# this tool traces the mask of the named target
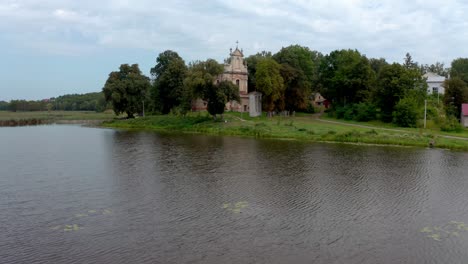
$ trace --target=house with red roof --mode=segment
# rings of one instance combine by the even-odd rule
[[[468,127],[468,104],[462,104],[461,117],[461,122],[462,126],[467,127]]]

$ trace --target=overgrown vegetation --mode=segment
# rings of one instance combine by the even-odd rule
[[[111,120],[116,118],[116,117],[113,111],[107,111],[98,113],[93,111],[32,111],[22,112],[0,111],[0,126],[12,126],[35,125],[55,123],[72,123],[76,122],[85,123],[99,123],[104,120]],[[125,116],[120,116],[121,118]]]
[[[171,133],[199,133],[215,135],[230,135],[263,138],[292,139],[319,142],[341,142],[371,144],[394,145],[428,147],[430,142],[435,142],[436,147],[468,150],[468,140],[443,138],[436,131],[424,132],[416,128],[408,128],[403,131],[392,131],[374,127],[359,127],[323,122],[305,114],[295,117],[289,117],[275,116],[270,118],[265,115],[261,117],[240,119],[241,113],[229,112],[224,114],[225,122],[215,121],[205,112],[189,114],[184,116],[170,115],[161,115],[131,120],[117,120],[105,122],[104,126],[117,128],[140,129],[147,129]],[[468,138],[468,132],[462,135]]]

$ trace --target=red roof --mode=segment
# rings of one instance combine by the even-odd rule
[[[462,112],[463,116],[468,116],[468,104],[462,104]]]

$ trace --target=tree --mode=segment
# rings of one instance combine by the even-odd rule
[[[217,76],[223,73],[223,66],[213,59],[209,59],[205,61],[196,61],[189,64],[187,76],[183,84],[190,90],[193,95],[193,98],[204,98],[214,81]]]
[[[418,63],[413,61],[412,56],[411,57],[410,53],[406,53],[404,60],[404,62],[403,66],[407,69],[419,69]]]
[[[54,110],[77,111],[96,111],[101,112],[105,110],[107,106],[103,92],[94,92],[96,93],[76,94],[68,94],[60,96],[56,98],[51,98],[52,105]]]
[[[271,58],[272,56],[271,52],[263,51],[261,52],[250,56],[245,59],[246,62],[248,66],[248,84],[249,92],[254,91],[256,91],[256,77],[257,65],[258,61],[259,61],[265,58]]]
[[[395,105],[395,108],[393,114],[393,122],[398,125],[402,127],[415,127],[417,123],[418,117],[418,109],[416,101],[412,98],[408,97],[406,97],[402,99]]]
[[[190,100],[186,93],[188,92],[184,86],[184,79],[186,78],[187,68],[183,59],[175,52],[170,50],[163,51],[165,52],[160,53],[156,60],[156,65],[151,70],[151,74],[154,79],[151,95],[155,110],[160,111],[164,114],[168,114],[173,108],[183,104],[185,109],[188,104],[183,100]]]
[[[5,111],[9,109],[9,103],[5,101],[0,101],[0,111]]]
[[[208,85],[205,96],[204,97],[207,102],[207,109],[210,114],[216,119],[218,115],[223,115],[227,102],[231,101],[235,101],[240,102],[240,98],[239,91],[238,87],[229,81],[222,81],[221,83]]]
[[[391,122],[393,117],[392,113],[393,113],[395,105],[403,98],[407,95],[408,91],[415,90],[416,94],[424,93],[425,90],[424,83],[421,77],[417,78],[413,69],[409,69],[397,63],[392,63],[394,64],[384,66],[381,70],[378,79],[377,87],[373,95],[376,105],[380,108],[382,121],[387,122]]]
[[[430,72],[435,73],[441,76],[448,77],[449,69],[444,67],[444,63],[438,62],[434,63],[436,64],[427,65],[429,64],[422,65],[423,70],[423,74],[424,73]]]
[[[223,66],[211,58],[206,61],[197,61],[190,63],[187,76],[184,83],[191,93],[193,98],[200,98],[207,101],[208,112],[216,119],[218,115],[222,115],[224,112],[225,106],[228,101],[235,101],[240,102],[239,89],[231,82],[225,80],[215,84],[214,81],[217,76],[223,72]]]
[[[274,110],[276,104],[281,100],[284,95],[284,81],[280,73],[281,66],[274,60],[270,58],[264,58],[258,62],[256,74],[255,74],[257,85],[257,90],[263,94],[263,106],[266,111],[270,112]]]
[[[317,65],[314,65],[314,60],[317,60],[322,55],[317,52],[309,50],[308,48],[297,45],[292,45],[281,49],[278,53],[273,55],[273,59],[281,64],[281,74],[285,83],[285,105],[288,110],[305,110],[307,107],[312,90],[314,79],[316,79],[317,74]]]
[[[466,83],[461,79],[457,77],[453,77],[445,81],[443,85],[445,89],[444,100],[444,104],[448,115],[454,116],[460,120],[461,108],[461,104],[468,102],[468,87]]]
[[[114,111],[117,115],[124,112],[127,114],[128,118],[133,118],[135,113],[139,113],[142,109],[142,104],[145,99],[144,95],[149,89],[150,85],[149,78],[143,75],[142,74],[137,64],[130,65],[126,64],[122,64],[118,71],[111,72],[103,88],[104,95],[107,102],[111,102]]]
[[[452,78],[456,78],[460,79],[466,83],[467,85],[468,83],[468,58],[459,58],[454,60],[453,60],[451,65],[450,76]]]
[[[320,92],[326,98],[338,105],[343,105],[351,103],[358,103],[363,101],[367,98],[373,82],[375,75],[370,66],[369,61],[365,56],[360,54],[357,50],[338,50],[332,52],[323,59],[320,68],[320,81],[322,88]]]
[[[372,58],[368,60],[371,68],[374,72],[377,76],[378,75],[380,71],[384,66],[388,65],[388,62],[383,58],[375,59],[377,58]]]

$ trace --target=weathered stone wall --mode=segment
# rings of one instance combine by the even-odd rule
[[[248,90],[248,84],[247,79],[248,81],[248,75],[244,73],[224,73],[221,78],[223,81],[226,80],[230,81],[234,84],[237,85],[237,82],[235,81],[239,80],[239,90],[240,94],[247,94]]]

